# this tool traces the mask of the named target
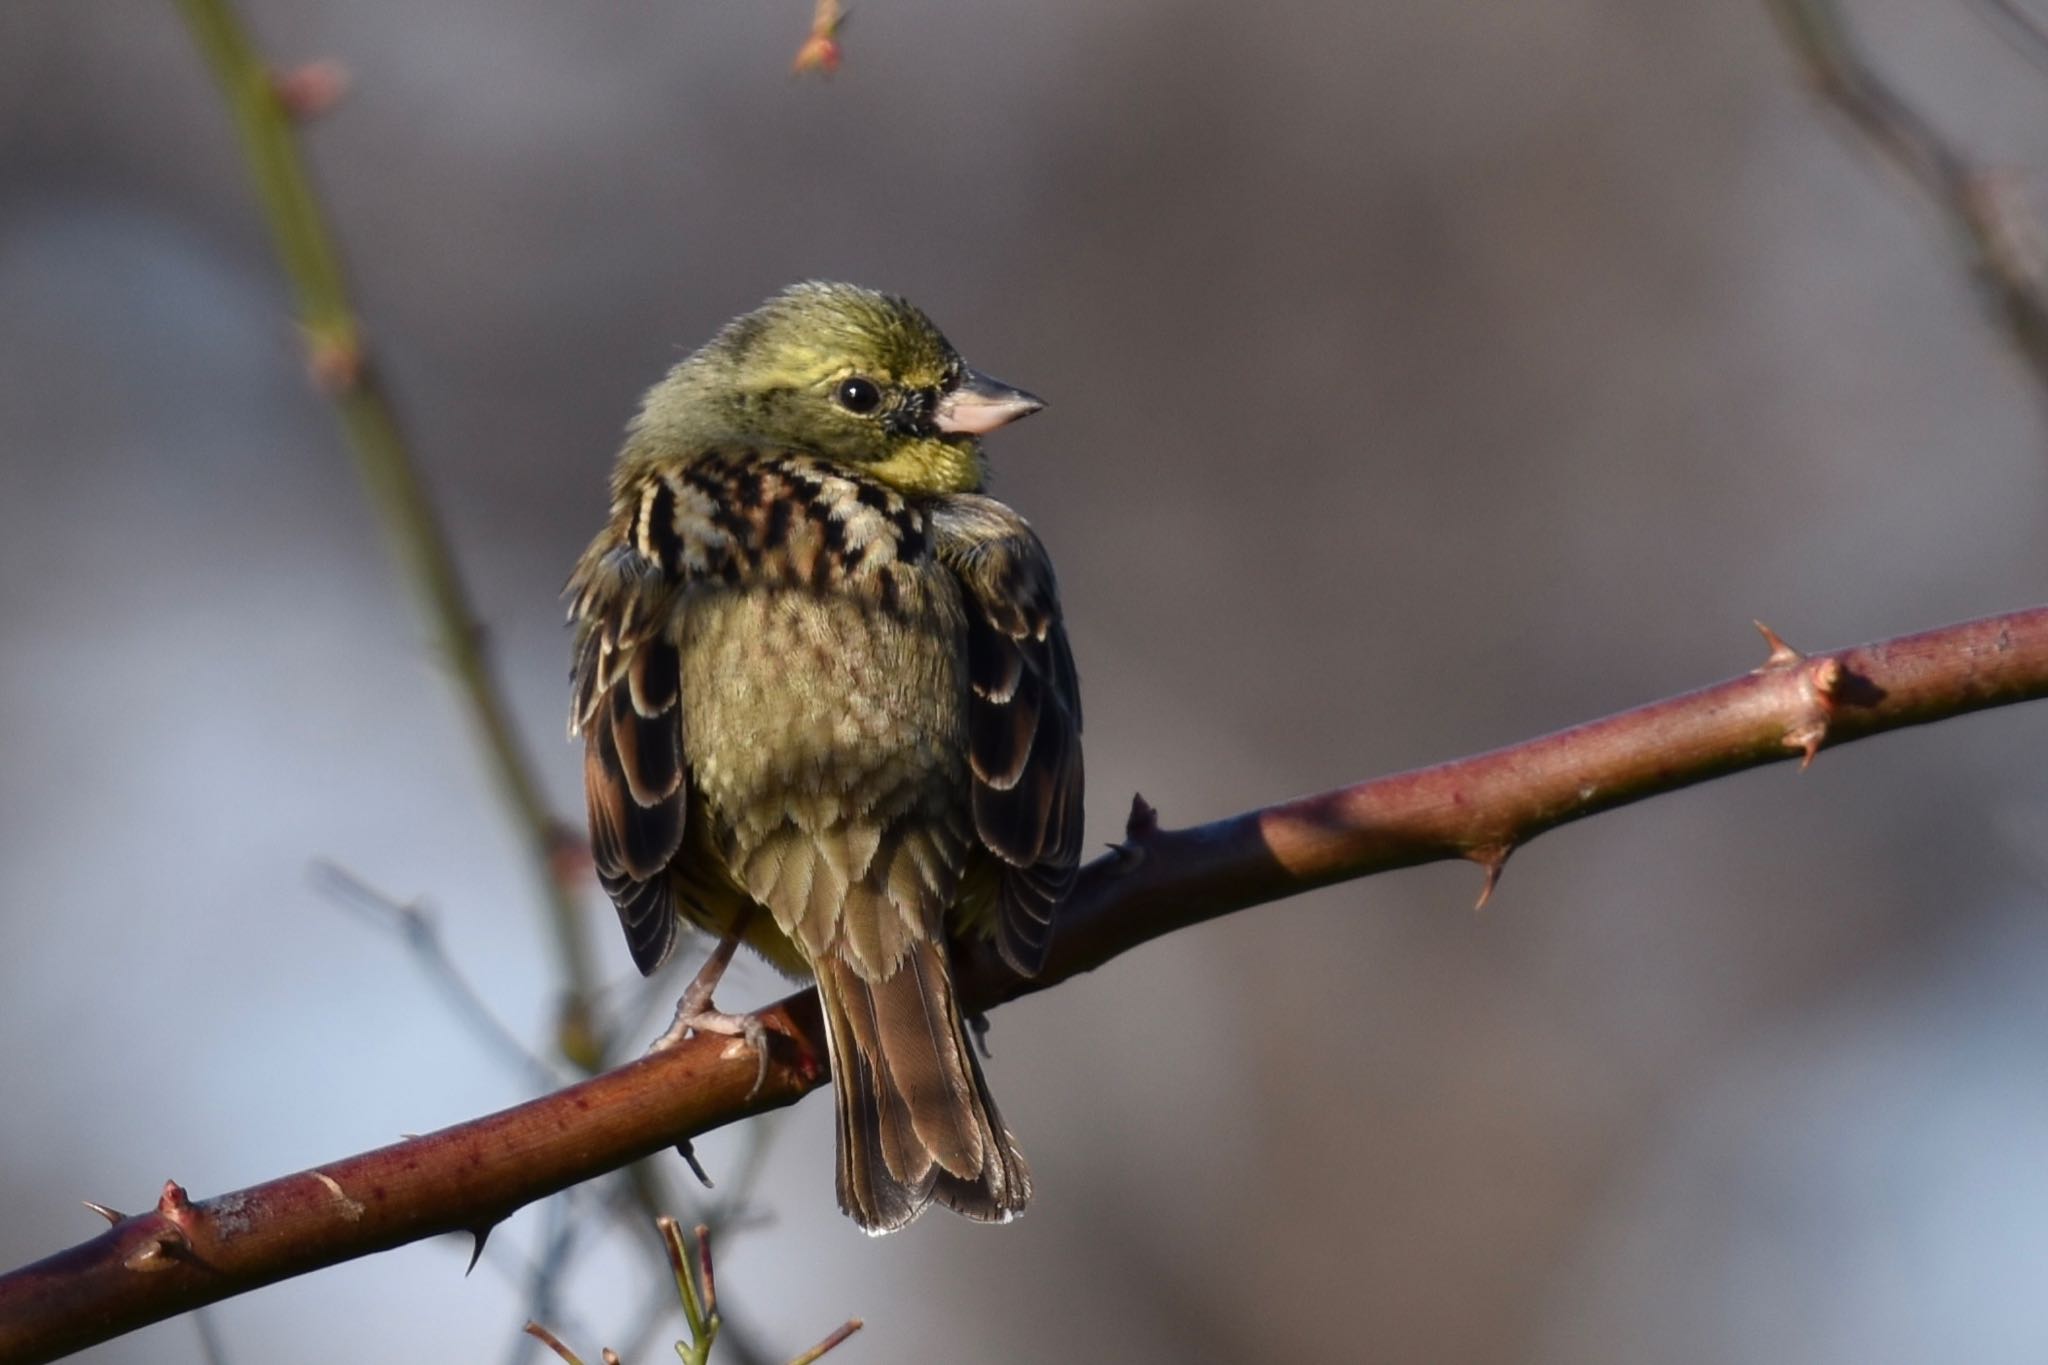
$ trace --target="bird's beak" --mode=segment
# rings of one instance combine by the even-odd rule
[[[1046,406],[1041,400],[1027,392],[1005,384],[977,371],[969,370],[960,385],[941,397],[932,415],[937,430],[949,434],[983,435]]]

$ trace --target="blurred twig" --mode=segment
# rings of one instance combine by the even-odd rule
[[[199,1341],[201,1359],[205,1365],[230,1365],[229,1359],[219,1335],[214,1315],[211,1310],[203,1308],[192,1313],[193,1326]]]
[[[393,932],[402,940],[464,1025],[508,1066],[542,1092],[567,1083],[569,1077],[530,1050],[490,1008],[449,956],[434,918],[418,902],[403,902],[373,887],[348,870],[321,859],[311,868],[316,887],[338,904]]]
[[[402,940],[472,1034],[539,1093],[567,1084],[569,1077],[527,1048],[478,994],[447,951],[435,921],[419,903],[400,901],[337,865],[323,860],[312,867],[316,886],[342,906],[393,932]],[[568,1268],[577,1238],[566,1208],[558,1198],[540,1254],[520,1272],[534,1317],[551,1318],[557,1285]],[[771,1131],[765,1123],[747,1135],[737,1175],[703,1216],[707,1222],[722,1229],[745,1226],[746,1208]],[[671,1205],[671,1193],[660,1171],[648,1161],[631,1165],[615,1176],[625,1197],[607,1209],[635,1227],[643,1224],[650,1211]],[[735,1333],[727,1357],[743,1365],[758,1359],[749,1344]],[[522,1334],[512,1359],[523,1360],[534,1340]]]
[[[792,75],[799,75],[810,72],[829,76],[838,70],[843,56],[839,35],[846,19],[845,9],[839,0],[815,0],[811,26],[792,63]]]
[[[2031,63],[2048,74],[2048,24],[2021,0],[1977,0],[1978,4],[1992,15],[1999,28],[2009,36],[2013,44]]]
[[[713,1345],[719,1340],[723,1321],[717,1302],[709,1229],[700,1223],[694,1230],[695,1248],[691,1247],[674,1219],[664,1216],[655,1220],[672,1275],[671,1289],[682,1308],[689,1340],[675,1343],[675,1352],[686,1365],[708,1365]],[[811,1365],[863,1326],[858,1318],[848,1320],[811,1348],[791,1360],[787,1365]],[[522,1331],[544,1344],[569,1365],[582,1365],[582,1361],[555,1333],[537,1321],[528,1321]],[[607,1365],[619,1365],[620,1355],[607,1347],[601,1354]]]
[[[188,25],[222,87],[293,292],[313,377],[335,405],[391,547],[439,652],[457,683],[499,794],[520,832],[542,900],[565,989],[555,1031],[558,1050],[586,1073],[602,1066],[606,1045],[594,1006],[597,992],[576,893],[583,845],[549,811],[487,656],[483,628],[471,604],[440,521],[400,431],[395,411],[376,373],[346,286],[339,253],[297,147],[295,123],[329,109],[346,85],[345,74],[332,63],[316,63],[279,76],[263,61],[229,0],[179,0]],[[400,917],[400,928],[466,1017],[500,1048],[519,1054],[528,1071],[533,1061],[454,970],[425,917],[414,912]],[[640,1162],[622,1174],[646,1216],[674,1203],[661,1172]],[[557,1080],[536,1076],[544,1088]]]
[[[1062,912],[1045,971],[1029,980],[1007,972],[991,949],[962,954],[958,981],[963,1005],[976,1011],[1063,982],[1151,939],[1206,920],[1370,873],[1456,857],[1481,865],[1490,891],[1511,851],[1549,829],[1665,792],[1892,730],[2048,696],[2048,606],[1829,653],[1804,656],[1766,631],[1770,654],[1758,669],[1718,684],[1500,750],[1270,806],[1190,829],[1163,830],[1142,800],[1134,803],[1125,842],[1087,866]],[[759,1012],[773,1043],[765,1081],[743,1041],[705,1034],[517,1108],[193,1205],[173,1183],[152,1212],[117,1219],[102,1235],[0,1278],[0,1365],[45,1360],[269,1282],[446,1231],[484,1232],[522,1205],[722,1125],[789,1104],[826,1081],[823,1034],[815,993],[803,991]]]
[[[594,981],[573,883],[576,841],[549,811],[488,660],[484,638],[439,519],[405,443],[391,401],[379,382],[347,291],[340,259],[297,147],[293,119],[330,104],[341,83],[330,66],[324,79],[278,75],[262,60],[228,0],[179,0],[188,26],[222,86],[296,302],[313,377],[336,406],[364,483],[438,652],[458,685],[498,792],[522,834],[567,991],[556,1031],[562,1052],[586,1071],[595,1069],[602,1051],[589,1010]]]
[[[1978,166],[1866,59],[1836,0],[1768,0],[1793,49],[1816,88],[1861,132],[1867,144],[1903,173],[1942,212],[1972,272],[1994,306],[2014,346],[2041,385],[2048,388],[2048,253],[2039,224],[2009,178]],[[2038,37],[2038,27],[2024,11],[2008,10],[2007,17]]]

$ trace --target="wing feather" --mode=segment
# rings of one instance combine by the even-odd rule
[[[1077,674],[1063,624],[1053,572],[1043,545],[1020,516],[991,498],[964,496],[946,499],[932,515],[935,552],[962,584],[968,613],[969,755],[973,782],[971,802],[977,836],[1003,864],[997,922],[997,946],[1009,964],[1028,975],[1043,965],[1055,910],[1071,889],[1078,869],[1082,837],[1084,770],[1080,737],[1082,718]]]
[[[677,909],[668,866],[682,843],[688,795],[682,741],[679,655],[674,634],[684,574],[675,523],[676,496],[657,475],[619,498],[620,512],[580,561],[567,589],[576,636],[573,657],[571,734],[584,737],[586,801],[593,858],[600,882],[614,902],[635,963],[651,974],[672,951],[677,937]],[[668,532],[649,524],[652,516],[664,517]]]

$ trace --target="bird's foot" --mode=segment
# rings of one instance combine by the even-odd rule
[[[743,1039],[755,1052],[757,1059],[757,1075],[747,1098],[752,1099],[765,1086],[770,1058],[767,1027],[753,1014],[730,1014],[713,1008],[709,1000],[694,1001],[687,991],[670,1027],[650,1045],[649,1053],[666,1050],[679,1044],[693,1033],[712,1034]]]
[[[649,1048],[650,1053],[665,1050],[680,1043],[693,1032],[744,1038],[755,1051],[758,1061],[757,1077],[748,1097],[759,1094],[767,1078],[769,1059],[766,1028],[755,1015],[733,1015],[715,1009],[712,997],[742,938],[748,917],[744,911],[722,938],[680,998],[672,1024]]]

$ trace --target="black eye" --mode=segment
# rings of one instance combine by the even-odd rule
[[[882,397],[880,389],[871,381],[862,377],[854,377],[844,380],[839,386],[836,393],[837,402],[850,411],[859,414],[865,414],[873,411],[880,405]]]

